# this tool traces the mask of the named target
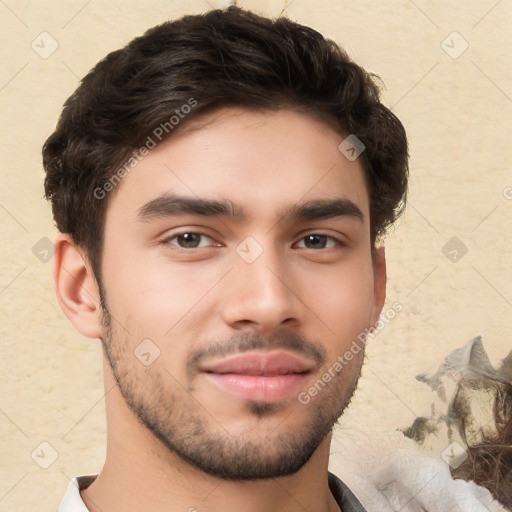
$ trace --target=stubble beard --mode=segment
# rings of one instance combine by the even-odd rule
[[[276,478],[296,473],[308,462],[325,437],[329,434],[353,396],[361,371],[362,359],[349,382],[337,376],[306,405],[297,403],[299,408],[308,407],[307,420],[296,424],[292,429],[279,424],[264,436],[253,431],[235,436],[229,433],[229,425],[223,425],[192,396],[165,370],[160,372],[143,367],[130,350],[128,341],[117,338],[112,326],[112,318],[105,306],[103,310],[103,350],[123,398],[136,419],[171,452],[180,457],[183,461],[212,476],[230,481],[245,481]],[[246,413],[260,419],[270,418],[283,407],[279,404],[246,401],[245,406]],[[297,411],[292,410],[289,416],[297,415]],[[300,416],[304,417],[302,409],[298,409]]]

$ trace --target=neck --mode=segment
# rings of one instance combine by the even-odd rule
[[[89,488],[81,492],[82,499],[90,512],[119,512],[129,510],[133,512],[178,512],[189,511],[212,512],[216,511],[229,512],[243,510],[247,512],[297,512],[307,510],[322,512],[340,511],[326,483],[331,435],[326,436],[309,461],[294,475],[255,481],[228,481],[209,475],[192,466],[170,451],[141,424],[136,420],[126,404],[109,372],[105,371],[105,389],[111,391],[106,394],[107,422],[107,454],[105,464],[100,474]]]

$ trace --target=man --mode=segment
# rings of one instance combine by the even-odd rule
[[[59,305],[80,333],[102,341],[108,433],[106,462],[100,474],[74,478],[58,511],[281,511],[365,511],[353,493],[328,470],[331,430],[353,395],[363,362],[365,334],[377,323],[385,298],[385,254],[379,240],[404,207],[407,183],[407,142],[402,124],[379,100],[379,92],[370,75],[350,60],[342,49],[313,30],[282,18],[273,21],[233,7],[160,25],[98,63],[65,104],[58,126],[44,145],[45,187],[59,232],[55,246],[55,279]]]

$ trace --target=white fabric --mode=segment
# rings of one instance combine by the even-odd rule
[[[424,456],[413,455],[402,458],[399,462],[387,467],[373,475],[367,483],[374,486],[380,494],[384,496],[391,507],[391,511],[414,512],[442,512],[446,511],[461,512],[506,512],[505,508],[495,501],[488,490],[477,485],[473,482],[452,479],[448,465],[443,461]]]
[[[398,431],[367,431],[347,422],[340,430],[336,432],[331,445],[330,471],[338,476],[352,491],[369,512],[511,512],[494,500],[488,490],[474,483],[452,478],[449,466],[441,457],[442,448],[427,451]],[[448,441],[440,441],[441,447],[448,445]]]
[[[57,512],[89,512],[82,499],[79,491],[88,487],[98,475],[94,474],[95,475],[86,475],[74,477],[69,484],[66,494],[61,502]]]

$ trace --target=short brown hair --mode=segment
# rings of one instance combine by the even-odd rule
[[[380,102],[380,93],[373,76],[352,61],[340,46],[310,28],[281,17],[272,20],[233,6],[223,10],[212,10],[203,15],[187,16],[152,28],[120,50],[110,53],[85,76],[77,89],[66,102],[56,128],[43,146],[43,162],[46,173],[45,186],[46,197],[51,200],[54,218],[60,231],[71,235],[75,243],[86,250],[96,276],[99,281],[104,222],[109,197],[97,197],[120,168],[160,125],[167,128],[161,139],[173,135],[171,117],[192,100],[196,103],[186,116],[180,116],[180,126],[201,113],[228,106],[269,109],[294,108],[325,119],[346,136],[353,134],[364,144],[365,150],[361,156],[369,192],[372,244],[400,214],[405,204],[408,172],[407,141],[404,128],[395,115]]]

